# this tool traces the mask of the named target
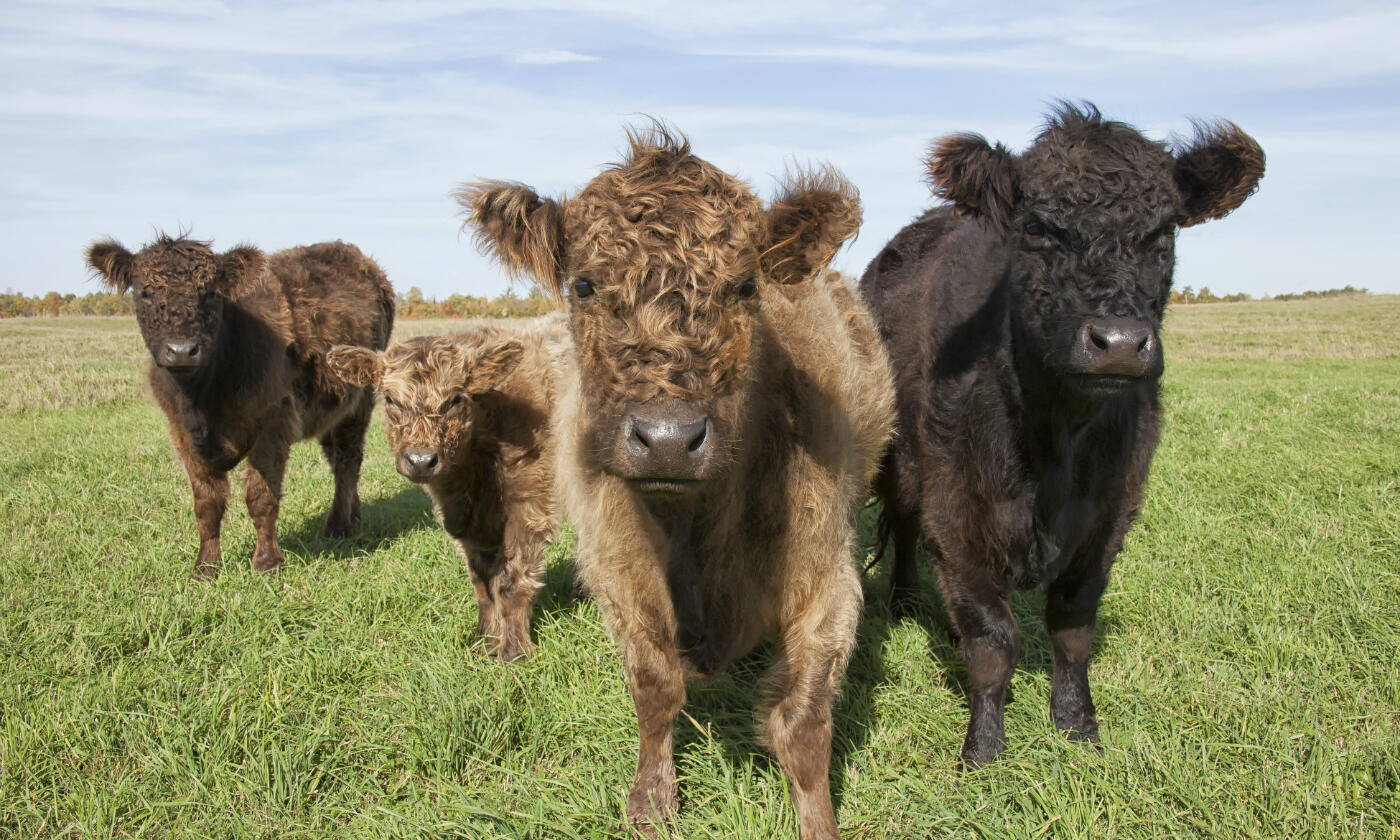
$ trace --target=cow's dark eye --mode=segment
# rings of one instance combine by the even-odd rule
[[[585,299],[591,297],[596,293],[593,284],[589,281],[582,278],[574,279],[573,286],[574,293],[577,299]]]
[[[1047,228],[1039,219],[1029,219],[1023,226],[1023,230],[1026,235],[1032,237],[1041,237],[1047,234]]]
[[[139,292],[139,296],[144,300],[150,300],[152,296],[152,290],[148,287],[142,287]]]
[[[383,402],[386,408],[396,408],[397,406],[393,399],[389,396],[386,393],[383,397]]]
[[[452,396],[448,402],[446,408],[451,409],[457,407],[463,402],[464,398],[463,393],[459,392]]]
[[[758,288],[756,277],[750,276],[741,282],[736,289],[736,293],[740,299],[751,299],[757,294]]]

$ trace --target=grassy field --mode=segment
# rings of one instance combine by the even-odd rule
[[[236,500],[224,527],[225,574],[209,584],[190,579],[196,536],[187,485],[143,384],[144,351],[132,321],[76,318],[0,324],[0,837],[603,838],[627,836],[620,817],[635,758],[636,728],[619,661],[592,603],[572,601],[570,544],[557,545],[536,615],[537,656],[520,666],[487,661],[474,637],[473,589],[422,495],[395,474],[376,418],[364,478],[365,519],[354,538],[329,542],[318,537],[332,482],[314,444],[294,449],[279,533],[289,562],[274,576],[251,573],[252,526]],[[847,838],[995,837],[999,838],[1400,837],[1400,297],[1178,307],[1167,319],[1167,421],[1144,508],[1103,603],[1092,673],[1105,743],[1097,751],[1067,742],[1048,720],[1050,654],[1034,593],[1015,598],[1026,639],[1008,710],[1006,759],[973,775],[956,766],[966,718],[965,678],[930,585],[915,616],[895,622],[880,601],[886,570],[872,571],[858,650],[839,706],[833,778],[840,823]],[[679,838],[797,837],[782,771],[756,741],[751,716],[763,650],[723,678],[694,688],[676,733],[683,808],[672,834]],[[443,330],[443,322],[404,322],[403,334]]]

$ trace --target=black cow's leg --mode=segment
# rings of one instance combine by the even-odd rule
[[[971,718],[962,753],[963,762],[970,768],[994,760],[1004,748],[1004,714],[1007,690],[1020,650],[1019,629],[1010,610],[1006,594],[989,570],[969,564],[957,566],[945,562],[940,568],[940,582],[949,613],[960,639],[960,649],[968,669]]]
[[[904,497],[899,491],[902,471],[906,469],[907,459],[893,445],[887,452],[879,475],[876,480],[876,488],[882,502],[882,515],[894,545],[895,559],[891,574],[889,602],[897,613],[917,599],[919,587],[917,548],[920,531],[920,513],[918,507],[905,504]]]
[[[1076,576],[1066,576],[1054,582],[1047,588],[1045,618],[1053,649],[1054,665],[1051,700],[1051,711],[1055,725],[1077,740],[1097,741],[1098,724],[1088,682],[1088,664],[1098,604],[1108,580],[1108,571],[1095,569]]]
[[[365,435],[369,424],[373,404],[367,398],[357,410],[322,437],[320,441],[326,457],[332,468],[335,483],[334,498],[324,526],[324,535],[330,537],[342,537],[349,534],[353,526],[360,518],[360,501],[358,493],[358,484],[363,456]]]

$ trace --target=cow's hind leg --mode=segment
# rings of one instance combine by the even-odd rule
[[[1088,681],[1088,663],[1094,632],[1098,604],[1108,580],[1107,570],[1094,569],[1083,574],[1065,575],[1049,585],[1046,596],[1045,619],[1052,645],[1054,661],[1051,700],[1051,712],[1055,725],[1075,740],[1098,741],[1098,723]]]
[[[961,754],[965,765],[972,768],[995,759],[1005,747],[1004,714],[1007,691],[1020,650],[1020,634],[1004,590],[991,570],[968,562],[957,564],[945,560],[939,567],[940,585],[949,614],[960,640],[960,649],[968,670],[970,722]]]
[[[832,709],[850,655],[854,648],[862,601],[858,575],[848,561],[849,550],[837,567],[840,571],[821,584],[806,604],[791,604],[782,631],[778,656],[767,691],[772,703],[761,730],[790,779],[802,840],[840,840],[832,802],[829,778],[832,738]]]
[[[889,601],[896,614],[906,612],[918,598],[919,582],[917,547],[920,530],[920,513],[917,505],[909,505],[899,489],[903,470],[907,468],[908,458],[892,445],[886,454],[881,471],[876,480],[876,488],[882,504],[882,524],[894,546],[894,564],[892,568]]]
[[[324,536],[335,538],[347,536],[361,517],[358,489],[366,432],[369,425],[373,404],[367,399],[361,399],[362,405],[320,439],[321,446],[333,472],[335,486],[333,502],[324,527]]]
[[[281,565],[284,558],[277,541],[276,526],[279,513],[283,479],[291,442],[287,419],[283,417],[267,418],[262,432],[249,454],[245,476],[245,500],[256,531],[256,546],[252,566],[259,571],[269,571]]]

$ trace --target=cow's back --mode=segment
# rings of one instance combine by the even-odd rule
[[[340,241],[293,248],[275,253],[269,259],[268,272],[286,300],[288,324],[296,353],[303,359],[322,358],[335,344],[353,344],[380,350],[386,348],[393,323],[394,298],[392,289],[382,269],[355,246]]]

